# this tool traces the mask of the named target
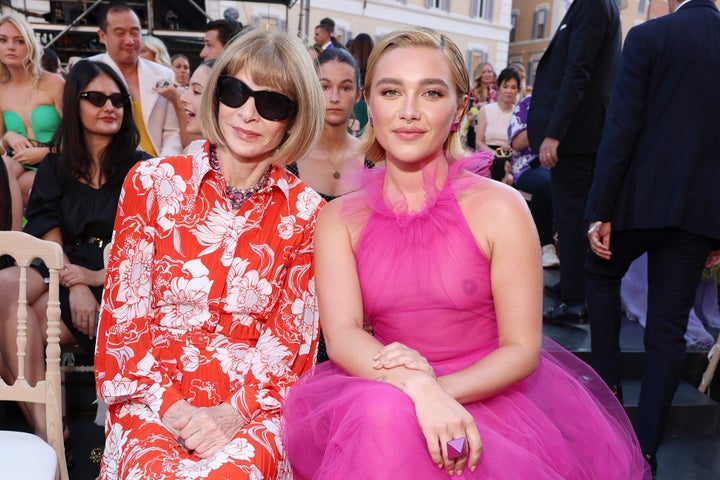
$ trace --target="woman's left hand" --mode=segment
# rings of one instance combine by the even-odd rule
[[[389,369],[402,366],[409,369],[420,371],[429,375],[434,378],[435,374],[433,369],[430,365],[426,358],[422,356],[419,352],[399,342],[393,342],[383,347],[373,358],[374,362],[373,367],[376,369]]]
[[[95,271],[73,264],[67,264],[64,269],[59,272],[60,281],[62,285],[68,288],[78,285],[97,286],[102,286],[104,282],[104,270],[99,271]]]
[[[97,313],[99,310],[99,305],[93,294],[87,285],[76,285],[70,288],[69,300],[72,317],[72,323],[79,331],[86,335],[91,339],[95,337]]]
[[[180,419],[173,427],[177,429],[185,447],[195,455],[201,458],[209,458],[232,441],[240,430],[245,426],[245,422],[235,408],[228,404],[222,403],[216,406],[199,408],[188,418]]]
[[[427,442],[428,450],[432,460],[438,468],[444,468],[448,475],[461,475],[466,465],[472,472],[476,470],[482,451],[482,440],[472,415],[458,402],[454,399],[434,380],[429,380],[428,384],[417,394],[409,394],[413,401],[419,425]],[[462,437],[466,439],[467,450],[465,454],[451,459],[447,450],[447,442]]]
[[[46,147],[32,147],[15,153],[13,157],[14,160],[23,165],[30,165],[28,166],[36,165],[42,161],[47,155],[49,153],[49,149]]]

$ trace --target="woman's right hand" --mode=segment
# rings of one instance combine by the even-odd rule
[[[16,153],[21,152],[24,150],[34,147],[31,141],[26,137],[16,132],[12,131],[8,131],[3,135],[3,140],[6,145]]]
[[[432,377],[435,377],[434,370],[426,358],[417,351],[399,342],[393,342],[383,347],[373,358],[374,362],[373,367],[376,369],[384,368],[389,369],[399,367],[403,367],[425,373]]]
[[[62,285],[68,288],[80,284],[91,286],[103,286],[105,278],[105,270],[94,271],[74,264],[67,264],[64,269],[59,272],[60,281]]]
[[[482,441],[473,417],[462,405],[453,398],[432,378],[428,376],[416,383],[408,393],[414,402],[417,419],[425,437],[432,461],[440,468],[444,468],[448,475],[461,475],[463,469],[466,465],[471,471],[475,470],[480,458],[482,447]],[[452,459],[448,458],[447,441],[466,437],[467,453]]]
[[[14,153],[13,159],[20,164],[23,165],[33,166],[39,164],[47,155],[50,151],[48,147],[33,147],[22,150],[15,150],[15,155]]]

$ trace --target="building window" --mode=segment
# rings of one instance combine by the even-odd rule
[[[482,18],[488,20],[493,20],[493,14],[494,0],[472,0],[471,5],[471,17]]]
[[[476,48],[468,50],[467,55],[467,62],[468,70],[471,76],[470,80],[472,85],[473,81],[472,75],[475,69],[479,64],[488,61],[488,53],[481,49]]]
[[[334,35],[337,40],[342,44],[346,45],[349,39],[353,38],[352,31],[344,27],[336,25]]]
[[[516,41],[517,33],[518,17],[518,13],[514,11],[511,15],[511,28],[509,36],[509,42],[514,42]]]
[[[283,31],[286,31],[287,27],[286,21],[282,18],[270,15],[259,15],[251,15],[252,26],[259,26],[268,29],[275,29]]]
[[[546,33],[547,13],[547,8],[541,8],[534,12],[533,28],[533,32],[532,39],[540,39],[544,38]]]
[[[640,14],[644,14],[645,12],[646,4],[646,0],[639,0],[638,5],[638,13]]]
[[[451,6],[451,0],[426,0],[426,8],[433,8],[442,10],[449,13]]]
[[[536,73],[537,67],[539,63],[539,59],[531,59],[528,65],[528,68],[526,74],[526,85],[533,85]]]

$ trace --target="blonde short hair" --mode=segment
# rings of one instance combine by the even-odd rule
[[[226,45],[224,52],[216,60],[207,82],[201,102],[200,121],[204,135],[213,144],[228,146],[220,130],[218,120],[218,102],[215,96],[219,75],[228,75],[233,76],[241,72],[251,78],[254,83],[270,87],[288,96],[297,103],[296,113],[287,120],[287,128],[285,137],[273,155],[273,164],[285,165],[304,157],[314,145],[321,133],[324,119],[324,100],[314,64],[305,47],[298,38],[276,30],[268,30],[260,28],[247,28]]]
[[[0,25],[7,23],[11,23],[16,27],[26,44],[28,49],[28,57],[24,60],[27,68],[31,74],[33,82],[36,85],[43,73],[41,62],[42,49],[35,36],[32,26],[23,18],[14,14],[10,14],[0,18]],[[0,61],[0,83],[8,82],[10,75],[8,68]]]
[[[387,53],[397,48],[433,48],[438,50],[445,56],[451,75],[451,79],[457,95],[458,105],[462,104],[469,95],[469,78],[462,54],[455,43],[446,36],[426,27],[409,27],[394,31],[384,36],[372,50],[368,61],[365,85],[365,96],[369,97],[372,92],[374,78],[379,60]],[[385,159],[385,150],[377,141],[372,125],[368,122],[361,137],[362,145],[368,159],[373,162],[378,162]],[[459,131],[450,131],[444,145],[444,150],[449,161],[453,161],[463,156],[464,152],[461,144]]]
[[[142,35],[142,42],[145,48],[149,50],[154,54],[155,62],[172,69],[171,59],[166,46],[162,40],[152,35]]]

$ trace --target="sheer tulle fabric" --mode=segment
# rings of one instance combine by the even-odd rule
[[[357,248],[357,265],[362,289],[366,319],[373,327],[375,337],[384,344],[399,340],[424,354],[439,376],[468,366],[498,347],[497,330],[491,290],[489,260],[478,248],[455,198],[469,188],[482,188],[489,180],[462,173],[459,165],[452,166],[446,186],[439,190],[428,180],[425,188],[434,193],[420,212],[408,212],[404,202],[387,205],[382,194],[383,169],[365,172],[363,193],[341,198],[344,213],[362,229]],[[461,478],[474,479],[640,479],[646,476],[646,465],[625,412],[598,376],[585,364],[557,345],[546,339],[539,366],[533,375],[490,399],[465,405],[476,421],[483,443],[483,454],[476,472],[465,469]],[[404,393],[382,382],[349,376],[331,362],[325,362],[303,377],[289,392],[284,407],[284,442],[297,479],[448,479],[448,475],[433,464],[415,416],[413,403]]]

